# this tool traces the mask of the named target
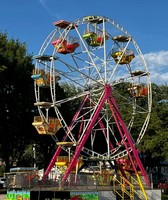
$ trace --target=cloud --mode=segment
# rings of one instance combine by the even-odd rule
[[[166,66],[167,68],[168,64],[168,51],[161,51],[157,52],[151,52],[147,54],[144,55],[146,62],[147,62],[151,65],[150,66],[158,65],[157,66],[161,65],[159,66]]]
[[[149,72],[150,72],[151,77],[151,81],[157,84],[163,84],[168,83],[168,51],[161,51],[157,52],[152,52],[145,54],[144,55],[145,60],[147,64]]]

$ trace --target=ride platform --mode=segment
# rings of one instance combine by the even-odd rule
[[[57,198],[59,200],[65,199],[68,200],[78,200],[83,198],[87,199],[104,200],[112,199],[116,200],[121,199],[126,199],[133,200],[131,199],[156,200],[161,200],[161,190],[153,190],[150,188],[146,187],[146,194],[145,196],[138,184],[135,184],[134,178],[130,184],[126,183],[124,179],[120,177],[111,179],[108,180],[108,184],[103,184],[97,179],[95,179],[95,174],[82,174],[78,175],[78,182],[76,183],[74,182],[75,174],[71,174],[68,180],[62,186],[61,181],[62,175],[54,174],[49,176],[47,180],[43,181],[40,181],[40,177],[38,176],[37,171],[33,171],[19,172],[11,172],[6,174],[7,180],[7,199],[12,196],[18,196],[18,195],[26,197],[30,200],[39,199],[41,200]],[[132,184],[134,181],[134,185]]]

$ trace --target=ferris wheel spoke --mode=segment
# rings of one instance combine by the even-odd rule
[[[57,107],[53,107],[55,108],[55,112],[56,112],[58,118],[59,118],[62,125],[62,127],[64,130],[67,136],[70,140],[70,141],[75,142],[76,142],[76,141],[72,132],[71,131],[71,130],[66,123],[59,110]]]

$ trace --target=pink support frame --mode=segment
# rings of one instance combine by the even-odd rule
[[[104,93],[99,103],[99,104],[93,114],[93,116],[89,123],[87,127],[84,135],[81,140],[79,144],[77,145],[76,150],[67,170],[66,171],[63,177],[62,182],[63,183],[65,182],[71,172],[72,169],[79,156],[81,151],[85,144],[89,136],[96,121],[97,120],[99,120],[99,116],[102,109],[106,101],[108,104],[112,113],[112,115],[115,121],[122,139],[122,141],[128,153],[128,155],[134,170],[137,175],[138,172],[133,160],[135,160],[142,174],[147,185],[150,186],[150,183],[146,172],[139,157],[138,152],[135,147],[135,145],[127,128],[122,118],[117,105],[114,98],[112,94],[112,90],[111,86],[107,84],[104,89]],[[61,147],[59,146],[54,155],[46,171],[45,171],[43,179],[48,175],[55,163],[57,158],[59,155],[61,151]],[[89,96],[85,96],[85,97],[82,103],[74,116],[70,125],[68,128],[69,130],[73,125],[73,124],[77,118],[80,114],[81,109],[89,98]],[[103,129],[103,124],[100,119],[99,126]],[[65,135],[63,141],[66,141],[67,137],[67,135]],[[113,148],[112,144],[109,144],[111,149]],[[103,132],[105,136],[106,136],[106,132]],[[131,151],[130,153],[130,149],[131,147]]]

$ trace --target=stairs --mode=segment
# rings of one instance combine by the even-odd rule
[[[136,175],[136,178],[131,176],[129,181],[125,178],[123,176],[117,177],[113,180],[113,191],[116,196],[116,200],[148,200],[148,198],[141,180],[139,176],[140,175]]]

